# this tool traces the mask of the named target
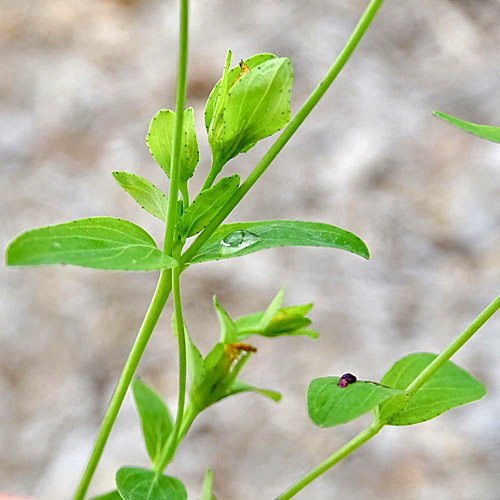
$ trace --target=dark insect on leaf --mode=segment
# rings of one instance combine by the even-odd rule
[[[350,373],[346,373],[341,376],[337,385],[342,388],[348,387],[347,386],[347,385],[355,383],[357,380],[356,376]]]

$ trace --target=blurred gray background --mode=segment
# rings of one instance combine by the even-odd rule
[[[305,395],[310,379],[349,371],[366,380],[378,380],[394,361],[411,351],[441,351],[500,291],[500,147],[466,134],[431,116],[434,108],[479,123],[500,125],[500,0],[387,1],[364,40],[328,94],[231,217],[232,221],[284,218],[327,222],[353,231],[365,240],[373,254],[370,262],[344,252],[321,249],[274,249],[238,259],[200,265],[184,273],[182,282],[186,321],[192,336],[205,353],[218,338],[218,323],[211,304],[214,293],[233,317],[263,309],[284,284],[286,305],[315,301],[312,317],[320,339],[251,339],[259,351],[246,366],[245,380],[283,392],[279,405],[252,394],[239,396],[212,407],[196,421],[169,472],[183,479],[192,499],[198,498],[206,466],[214,471],[216,496],[222,500],[270,500],[360,431],[371,419],[367,416],[340,428],[316,429],[306,416]],[[159,108],[174,108],[177,47],[177,2],[154,0],[0,0],[0,71],[1,247],[24,229],[95,215],[119,216],[142,225],[161,241],[162,225],[143,212],[112,180],[112,170],[134,171],[167,190],[166,178],[151,158],[144,141],[149,122]],[[157,273],[102,272],[77,268],[2,269],[0,305],[0,492],[29,495],[39,500],[62,500],[70,498],[92,446],[101,418],[155,287]],[[406,428],[390,428],[298,495],[296,499],[411,500],[499,500],[500,316],[494,319],[453,359],[485,383],[489,394],[480,402],[456,409],[428,423]],[[190,47],[187,105],[194,107],[201,157],[191,193],[200,188],[211,162],[203,124],[204,101],[221,73],[227,48],[232,47],[235,61],[262,51],[290,57],[295,70],[291,112],[296,111],[337,55],[368,1],[364,0],[256,0],[250,1],[194,0],[191,6]],[[93,494],[113,488],[113,474],[120,465],[148,465],[132,400],[127,397],[91,487]],[[158,389],[175,411],[176,350],[170,331],[170,304],[137,372]],[[272,142],[272,138],[230,162],[225,172],[246,175]]]

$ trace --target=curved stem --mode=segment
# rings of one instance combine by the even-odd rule
[[[265,171],[304,121],[334,81],[344,66],[365,33],[382,4],[384,0],[372,0],[366,9],[348,41],[335,62],[322,80],[314,90],[268,151],[229,201],[212,220],[190,246],[183,255],[181,261],[183,265],[190,260],[203,245],[250,189]]]
[[[186,353],[186,346],[184,322],[182,314],[180,290],[180,269],[178,265],[177,267],[173,269],[172,278],[173,298],[175,319],[174,326],[178,343],[179,375],[178,403],[175,424],[171,434],[166,444],[163,448],[157,464],[154,468],[158,472],[162,472],[171,460],[175,452],[178,442],[178,438],[183,421],[186,395],[187,370]]]
[[[369,427],[364,430],[349,442],[332,455],[325,460],[311,471],[285,492],[279,496],[274,499],[276,500],[287,500],[291,498],[318,477],[330,468],[369,440],[377,434],[383,426],[372,423]]]
[[[412,396],[465,344],[500,308],[500,295],[495,298],[467,328],[440,354],[419,374],[407,388],[406,391]]]
[[[102,453],[127,391],[140,360],[170,293],[171,285],[171,270],[163,270],[161,274],[153,297],[138,334],[110,402],[84,472],[72,500],[83,500]]]

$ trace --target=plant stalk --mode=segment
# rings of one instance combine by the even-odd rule
[[[327,73],[277,139],[254,169],[233,196],[215,216],[182,256],[181,261],[182,265],[186,264],[197,252],[262,175],[307,117],[332,84],[352,54],[382,5],[384,0],[372,0],[366,9],[348,41],[338,57]]]
[[[83,500],[86,492],[104,449],[106,443],[134,374],[170,293],[171,285],[171,270],[163,270],[160,275],[156,290],[121,375],[108,407],[89,459],[72,500]]]

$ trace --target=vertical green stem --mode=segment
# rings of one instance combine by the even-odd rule
[[[100,429],[93,449],[81,479],[72,500],[83,500],[102,453],[127,391],[137,367],[169,295],[171,287],[171,270],[165,270],[161,272],[159,281],[151,303],[139,331],[107,410]]]
[[[323,79],[313,91],[306,101],[248,177],[229,201],[211,221],[181,257],[183,265],[190,260],[252,187],[269,166],[307,117],[334,81],[346,63],[360,41],[382,5],[384,0],[372,0],[366,9],[348,41],[338,57]]]
[[[153,469],[161,473],[171,460],[175,452],[178,442],[178,438],[183,421],[186,392],[187,371],[185,331],[181,305],[180,286],[180,267],[173,268],[172,278],[172,282],[174,309],[175,319],[174,326],[178,343],[179,375],[178,401],[176,418],[173,430],[161,452],[157,465]]]

